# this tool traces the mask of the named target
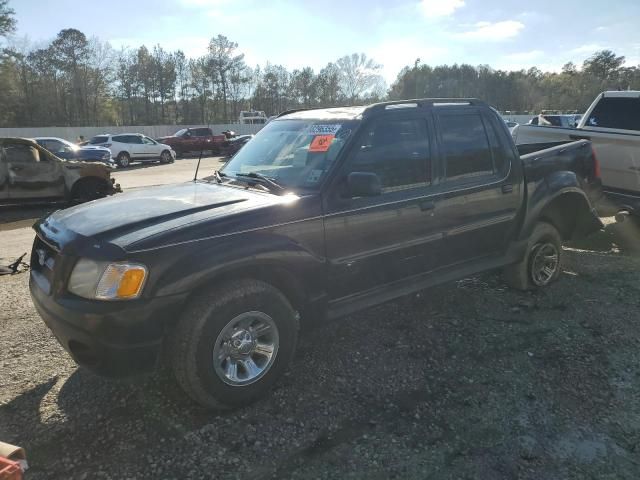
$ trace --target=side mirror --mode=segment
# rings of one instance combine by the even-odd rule
[[[376,196],[382,193],[380,178],[375,173],[367,172],[351,172],[347,178],[347,186],[349,197],[363,197]]]
[[[183,135],[186,137],[191,137],[191,133],[192,132],[188,131]]]

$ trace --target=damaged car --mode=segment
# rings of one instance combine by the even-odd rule
[[[61,159],[32,140],[21,138],[0,138],[0,204],[22,204],[28,202],[61,201],[84,202],[111,195],[121,190],[111,175],[112,168],[104,164]]]

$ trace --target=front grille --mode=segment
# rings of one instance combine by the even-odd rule
[[[48,280],[50,284],[52,283],[55,265],[59,255],[57,251],[45,242],[38,236],[36,236],[33,247],[31,257],[31,269],[41,274]]]

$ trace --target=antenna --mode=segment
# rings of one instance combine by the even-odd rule
[[[203,153],[203,149],[201,149],[199,157],[193,180],[195,182],[197,179],[199,168]]]

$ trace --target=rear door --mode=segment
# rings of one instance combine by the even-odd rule
[[[444,230],[443,261],[450,265],[457,264],[486,257],[503,255],[517,231],[516,217],[523,199],[520,161],[512,147],[512,143],[504,126],[497,124],[499,120],[484,109],[471,106],[443,107],[433,108],[437,124],[440,161],[441,169],[439,173],[441,180],[439,187],[442,196],[438,204],[438,214]]]
[[[131,157],[137,159],[145,159],[149,157],[146,147],[143,142],[141,136],[137,135],[126,135],[126,141],[129,146],[130,152]]]
[[[60,161],[48,155],[44,150],[40,150],[29,144],[8,141],[3,144],[3,155],[6,161],[8,177],[8,191],[10,199],[63,197],[65,193],[65,187],[64,178]]]
[[[343,298],[424,273],[438,265],[442,234],[435,210],[435,198],[430,197],[433,187],[432,178],[433,135],[425,111],[388,112],[364,125],[327,195],[325,203],[325,232],[327,255],[329,259],[329,293],[332,300]],[[351,198],[346,193],[346,179],[351,172],[375,173],[381,181],[382,193],[376,196]]]

